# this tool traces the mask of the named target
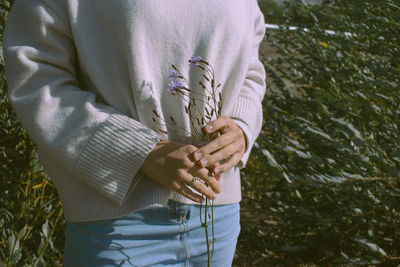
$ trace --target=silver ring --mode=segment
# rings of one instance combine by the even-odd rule
[[[201,179],[196,176],[193,176],[193,177],[192,181],[188,184],[186,185],[190,187],[191,187],[195,184],[197,180],[199,180]]]

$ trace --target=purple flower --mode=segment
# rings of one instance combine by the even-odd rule
[[[178,74],[176,70],[174,68],[173,70],[172,68],[171,73],[168,77],[168,79],[174,79],[178,78],[179,75]]]
[[[169,84],[167,89],[168,93],[172,94],[173,95],[177,94],[183,87],[183,84],[181,82],[177,81],[171,80]]]
[[[202,60],[200,56],[194,55],[190,58],[190,60],[189,61],[191,66],[199,66],[199,64]]]

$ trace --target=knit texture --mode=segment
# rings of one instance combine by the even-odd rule
[[[55,183],[62,202],[66,219],[70,221],[86,221],[118,217],[138,209],[166,204],[169,198],[185,203],[195,204],[184,197],[157,184],[140,172],[141,165],[160,139],[187,142],[187,137],[180,136],[168,128],[168,134],[161,134],[159,130],[163,126],[153,120],[153,109],[167,122],[172,115],[178,124],[193,132],[188,118],[184,112],[185,100],[167,93],[169,72],[173,63],[188,79],[190,88],[195,91],[200,90],[198,82],[204,79],[200,70],[189,66],[188,59],[195,54],[208,61],[215,69],[216,81],[223,85],[219,88],[222,96],[222,115],[231,117],[245,133],[248,146],[245,154],[237,166],[224,173],[221,179],[222,192],[217,196],[216,205],[240,202],[240,168],[244,167],[262,124],[262,101],[265,91],[265,72],[258,56],[258,48],[265,34],[264,19],[256,0],[145,0],[123,1],[71,0],[17,0],[9,15],[4,37],[3,48],[10,101],[27,132],[37,144],[39,157],[46,171]]]

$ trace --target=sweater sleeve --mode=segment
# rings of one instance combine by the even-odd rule
[[[71,172],[73,176],[92,187],[114,202],[123,205],[129,194],[142,176],[139,170],[145,159],[160,139],[157,133],[139,122],[119,112],[111,106],[97,102],[95,93],[81,88],[77,78],[77,57],[64,0],[17,0],[8,18],[3,47],[8,87],[9,99],[25,129],[38,146],[40,151]]]
[[[238,98],[231,111],[228,116],[232,118],[245,133],[247,144],[246,150],[241,160],[237,166],[240,168],[244,168],[249,157],[254,142],[261,130],[263,118],[262,111],[262,101],[266,90],[265,77],[266,76],[264,67],[262,63],[259,59],[259,47],[265,35],[265,24],[264,17],[256,1],[252,1],[255,7],[253,12],[254,22],[254,29],[253,40],[250,57],[250,61],[247,73]]]

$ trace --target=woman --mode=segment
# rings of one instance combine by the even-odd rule
[[[240,169],[245,166],[252,146],[261,128],[262,120],[261,102],[265,92],[265,72],[258,58],[259,45],[264,36],[264,19],[256,0],[170,0],[166,1],[144,0],[17,0],[9,16],[3,45],[10,100],[26,130],[37,144],[40,161],[56,186],[62,203],[67,225],[64,266],[206,266],[208,257],[204,229],[199,218],[204,197],[215,200],[214,215],[215,238],[212,266],[231,266],[237,238],[239,233]],[[153,121],[154,109],[164,119],[174,117],[176,122],[193,131],[184,110],[185,101],[167,93],[169,71],[172,63],[187,77],[191,88],[195,88],[202,77],[199,71],[191,69],[186,60],[196,53],[213,66],[222,96],[222,116],[204,127],[206,134],[218,133],[219,137],[201,148],[191,145],[172,131],[167,134],[158,132],[161,126]]]

